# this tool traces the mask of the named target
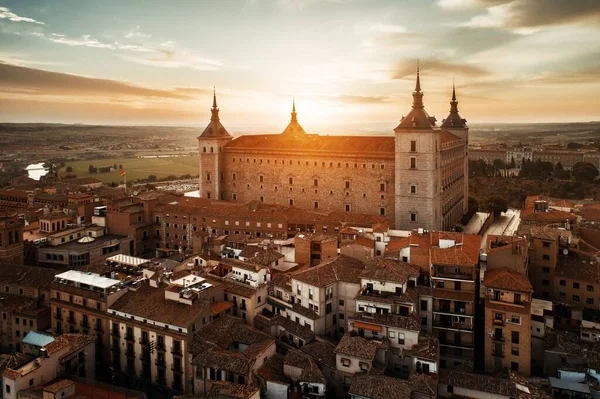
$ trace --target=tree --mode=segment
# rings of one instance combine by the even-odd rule
[[[152,182],[156,182],[157,180],[157,176],[155,175],[149,175],[148,177],[148,181]]]
[[[583,182],[590,182],[594,180],[598,176],[599,172],[597,168],[593,164],[586,162],[577,162],[573,167],[572,174],[575,180]]]
[[[474,197],[468,197],[468,213],[472,215],[476,213],[479,209],[479,205],[477,201]]]
[[[493,166],[498,170],[505,169],[506,165],[504,161],[500,159],[495,159],[493,162]]]
[[[511,158],[511,161],[509,167],[512,169],[516,168],[516,163],[513,155]]]
[[[67,166],[66,168],[66,172],[68,173],[72,173],[73,172],[73,168],[71,166]]]
[[[508,209],[508,200],[502,197],[498,196],[491,196],[486,199],[486,207],[487,211],[493,213],[495,217],[499,216],[502,212],[506,212]]]
[[[119,164],[119,169],[122,170],[123,170],[123,165],[121,164]]]

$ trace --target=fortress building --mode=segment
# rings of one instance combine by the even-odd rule
[[[210,123],[198,138],[200,158],[200,197],[244,203],[254,200],[326,212],[337,211],[354,212],[386,216],[392,221],[396,229],[407,229],[421,228],[439,230],[451,230],[467,210],[468,186],[468,125],[458,112],[458,102],[453,88],[450,113],[440,127],[436,126],[436,118],[428,115],[424,107],[418,69],[412,107],[394,130],[394,136],[323,136],[316,134],[307,134],[299,123],[294,103],[290,123],[281,134],[246,135],[233,138],[221,123],[215,94]]]

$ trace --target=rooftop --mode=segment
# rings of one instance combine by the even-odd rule
[[[356,373],[352,378],[349,390],[349,394],[371,399],[403,399],[410,398],[413,390],[407,381],[398,378],[394,378],[380,375],[369,375],[360,373]]]
[[[347,332],[342,338],[336,347],[335,353],[368,360],[374,360],[378,348],[382,346],[383,342],[381,341],[370,340]]]
[[[55,281],[58,282],[73,285],[80,288],[86,288],[92,287],[104,290],[115,286],[121,283],[119,280],[117,280],[101,276],[90,272],[86,273],[75,270],[71,270],[55,275]]]
[[[528,278],[514,270],[504,267],[499,269],[486,270],[483,283],[486,287],[491,288],[505,289],[510,291],[527,292],[533,292],[532,286]]]

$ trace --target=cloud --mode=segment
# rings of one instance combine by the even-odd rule
[[[8,8],[4,7],[0,7],[0,19],[6,19],[13,22],[24,22],[38,24],[43,25],[46,23],[32,19],[34,18],[24,17],[20,16],[10,11]]]
[[[597,24],[600,20],[600,0],[579,0],[575,1],[555,0],[477,0],[478,3],[487,7],[485,13],[474,16],[461,26],[481,28],[502,27],[517,29],[527,28],[532,29],[546,26],[576,23],[586,23]],[[524,34],[532,31],[525,30]],[[455,2],[448,0],[450,3]]]
[[[180,90],[165,90],[149,88],[114,80],[100,79],[24,67],[0,62],[0,91],[34,95],[78,96],[120,98],[137,98],[183,100],[190,100],[194,98],[191,93],[185,93]]]
[[[333,101],[348,104],[378,104],[390,102],[394,99],[390,96],[364,96],[358,95],[338,94],[340,95],[335,95],[319,96],[318,98],[322,100],[329,101]]]
[[[148,38],[152,37],[152,35],[144,33],[140,31],[140,27],[138,24],[137,26],[125,34],[125,38],[130,39]]]
[[[405,26],[399,25],[377,23],[370,26],[369,29],[371,31],[383,33],[403,33],[407,32],[407,30]]]
[[[430,58],[430,59],[419,60],[419,66],[421,71],[429,71],[439,75],[462,75],[470,77],[479,77],[487,75],[488,71],[478,66],[465,63],[456,64],[440,59]],[[403,79],[410,76],[415,76],[416,72],[416,60],[405,60],[398,63],[392,72],[392,79]]]
[[[68,37],[62,34],[53,33],[49,35],[39,32],[30,32],[31,35],[59,44],[62,44],[70,46],[74,46],[96,48],[114,50],[120,50],[138,52],[152,52],[152,49],[138,45],[120,43],[116,41],[111,43],[107,42],[102,42],[94,38],[90,35],[82,35],[78,37]]]
[[[224,65],[219,61],[198,56],[188,51],[175,51],[167,49],[158,49],[156,51],[146,57],[135,57],[124,55],[123,58],[128,61],[145,65],[150,66],[166,68],[189,68],[202,71],[214,71],[219,69]]]
[[[531,81],[536,83],[559,84],[582,84],[587,83],[596,84],[600,84],[600,66],[587,68],[574,71],[543,73],[538,77],[531,80]]]

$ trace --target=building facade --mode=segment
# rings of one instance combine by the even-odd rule
[[[249,135],[233,138],[221,124],[217,104],[214,97],[210,124],[198,138],[200,159],[200,196],[204,198],[241,202],[256,201],[285,204],[311,210],[349,212],[355,212],[389,217],[397,229],[410,229],[420,227],[431,229],[452,229],[467,209],[468,126],[458,113],[458,103],[453,92],[450,113],[440,127],[436,126],[436,119],[428,115],[424,107],[418,72],[411,110],[394,130],[395,136],[323,136],[306,133],[299,123],[294,105],[290,123],[282,133],[277,135]]]

